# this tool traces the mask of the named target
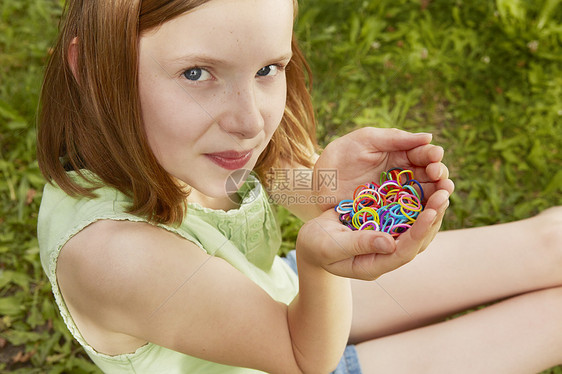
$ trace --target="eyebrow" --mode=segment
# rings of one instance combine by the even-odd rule
[[[164,59],[164,62],[170,64],[187,64],[185,63],[196,64],[211,65],[216,66],[227,65],[230,63],[229,61],[203,54],[188,54],[177,57],[168,59]],[[289,52],[272,59],[266,60],[272,62],[290,60],[294,54],[290,50]]]

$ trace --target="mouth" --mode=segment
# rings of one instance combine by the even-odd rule
[[[252,156],[253,152],[252,150],[240,152],[236,151],[230,150],[228,151],[204,154],[208,159],[216,164],[221,167],[227,170],[233,170],[240,169],[245,166]]]

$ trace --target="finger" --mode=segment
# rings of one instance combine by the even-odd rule
[[[416,221],[409,230],[402,234],[396,242],[396,250],[391,255],[385,256],[385,261],[384,265],[391,269],[397,268],[411,261],[423,249],[423,241],[426,236],[430,234],[432,225],[438,218],[437,212],[432,209],[425,209],[418,217]]]
[[[436,181],[443,179],[447,179],[449,177],[449,173],[448,169],[443,163],[440,162],[436,163],[432,163],[426,166],[426,175],[428,176],[429,180]]]
[[[446,209],[449,204],[447,202],[440,211],[437,212],[437,217],[431,225],[425,238],[423,239],[421,248],[419,253],[422,253],[429,245],[433,240],[440,229],[444,216]]]
[[[438,189],[442,189],[447,191],[449,194],[450,195],[454,192],[455,188],[455,186],[454,182],[450,179],[445,179],[438,182],[437,181],[437,185]]]
[[[449,204],[449,195],[447,191],[443,190],[439,190],[429,198],[425,209],[418,217],[416,221],[408,231],[400,236],[397,241],[397,248],[400,248],[406,242],[412,241],[417,242],[419,246],[418,250],[418,254],[424,251],[438,232],[442,222],[446,208]]]
[[[443,205],[447,203],[449,198],[449,194],[448,191],[444,190],[438,190],[430,196],[425,206],[425,209],[432,209],[436,211],[439,211],[443,206]]]
[[[440,219],[436,210],[432,209],[428,209],[420,213],[416,222],[407,232],[401,235],[399,240],[395,242],[396,250],[390,254],[374,253],[368,249],[369,245],[367,242],[363,250],[356,250],[357,255],[351,260],[344,260],[331,264],[330,271],[337,275],[353,278],[367,280],[374,280],[383,274],[393,270],[409,262],[426,247],[425,243],[425,239],[432,235],[433,228],[436,221]],[[432,205],[439,205],[446,196],[446,193],[441,193],[432,199]],[[351,234],[356,235],[361,232],[354,232]]]
[[[395,269],[409,262],[421,251],[425,237],[431,234],[432,226],[439,217],[437,211],[433,209],[425,209],[418,217],[416,221],[409,230],[402,234],[396,242],[396,250],[391,254],[377,257],[377,262],[374,266],[373,272],[384,273]]]
[[[309,224],[305,225],[308,229],[313,229],[315,233],[310,235],[318,238],[319,247],[323,248],[325,255],[329,262],[335,262],[358,255],[378,253],[392,253],[395,248],[395,240],[388,234],[383,232],[370,230],[353,231],[339,223],[338,215],[333,209],[324,213],[318,218],[311,220]]]
[[[414,179],[421,183],[431,182],[435,182],[439,180],[448,178],[449,174],[448,168],[444,164],[440,162],[431,163],[424,165],[406,165],[402,167],[410,170],[414,173]]]
[[[336,275],[351,278],[369,280],[373,280],[377,278],[382,274],[395,268],[389,263],[387,258],[396,249],[396,242],[391,236],[385,233],[366,230],[349,232],[348,235],[339,235],[334,241],[338,246],[334,249],[339,251],[337,260],[327,265],[326,270]]]
[[[421,183],[424,193],[424,200],[426,203],[431,195],[440,190],[446,191],[450,196],[454,192],[455,186],[452,180],[448,179],[444,179],[446,180],[441,180],[436,182],[428,183]]]
[[[449,199],[448,199],[440,205],[437,211],[437,217],[434,222],[431,226],[427,236],[424,240],[422,246],[420,253],[424,251],[429,245],[439,231],[441,227],[443,219],[444,219],[445,213],[449,205]]]
[[[433,163],[439,162],[443,159],[444,151],[442,147],[428,144],[410,150],[406,153],[408,160],[414,165],[424,166]]]
[[[421,241],[428,233],[431,229],[431,227],[438,218],[437,210],[433,209],[425,209],[418,217],[416,221],[409,230],[408,230],[399,237],[399,242],[408,241]]]
[[[440,162],[430,163],[426,165],[420,166],[415,166],[412,170],[414,174],[414,178],[420,182],[434,182],[442,179],[446,179],[449,177],[449,173],[448,169],[444,164]]]
[[[348,231],[336,233],[331,237],[332,241],[333,250],[339,250],[340,252],[334,260],[339,261],[356,256],[380,253],[386,254],[394,252],[395,248],[395,240],[389,235],[380,231],[366,230],[353,231],[349,230]]]
[[[368,145],[378,151],[383,151],[387,152],[396,151],[405,151],[431,143],[432,135],[427,133],[416,133],[416,134],[396,129],[383,129],[370,127],[358,130],[354,132],[354,135],[359,142]]]
[[[438,209],[438,214],[442,219],[446,211],[450,204],[450,199],[448,198],[444,201]],[[450,195],[449,196],[450,198]]]

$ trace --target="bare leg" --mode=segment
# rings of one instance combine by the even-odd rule
[[[354,316],[350,341],[356,343],[433,323],[459,311],[516,295],[551,287],[562,286],[562,206],[545,211],[534,218],[506,224],[470,229],[450,231],[439,233],[429,248],[410,263],[390,273],[386,274],[374,282],[352,281]]]
[[[357,345],[357,349],[362,369],[365,374],[376,373],[422,373],[513,374],[533,374],[558,364],[562,359],[562,287],[533,292],[515,297],[489,307],[449,321],[374,340]]]
[[[562,343],[562,319],[546,307],[550,303],[558,315],[562,302],[561,289],[543,290],[548,288],[562,286],[562,208],[553,208],[534,218],[508,224],[440,233],[427,251],[409,264],[380,278],[377,282],[353,282],[354,302],[354,318],[350,342],[366,342],[358,345],[362,364],[368,367],[390,367],[383,364],[386,358],[391,362],[407,362],[403,358],[412,356],[428,364],[446,363],[445,356],[460,357],[466,352],[472,352],[471,362],[478,361],[482,353],[483,365],[490,367],[484,356],[502,349],[498,345],[504,345],[524,359],[528,352],[542,351],[546,343]],[[434,323],[455,312],[486,303],[516,296],[521,295],[486,309],[452,321],[380,339],[374,339]],[[539,369],[557,361],[545,353],[544,357],[539,354],[533,362]],[[534,312],[543,328],[534,330],[529,321]],[[450,369],[454,372],[470,362],[457,362]],[[369,357],[375,357],[376,351],[385,353],[370,364]],[[542,300],[542,314],[537,315],[535,309]],[[504,365],[508,357],[495,356]],[[558,350],[556,358],[562,357],[562,350]]]

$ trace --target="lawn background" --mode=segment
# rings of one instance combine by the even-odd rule
[[[512,1],[379,0],[370,1],[302,0],[296,29],[314,72],[314,98],[318,121],[318,138],[321,145],[355,128],[371,125],[434,133],[434,143],[445,147],[445,159],[457,188],[443,226],[447,229],[494,224],[529,217],[550,206],[562,204],[562,5],[560,0]],[[74,343],[60,319],[39,261],[35,228],[43,181],[35,160],[35,127],[37,100],[44,63],[55,36],[62,3],[58,0],[3,0],[0,4],[0,372],[29,373],[86,373],[95,371],[78,345]],[[278,215],[284,234],[283,252],[293,247],[300,222],[280,208]],[[558,366],[545,373],[562,373]]]

